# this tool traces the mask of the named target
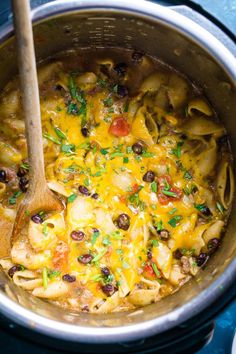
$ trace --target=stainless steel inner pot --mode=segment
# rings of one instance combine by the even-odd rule
[[[167,8],[143,1],[118,1],[114,0],[104,1],[66,1],[53,2],[33,10],[34,30],[37,58],[40,61],[59,52],[84,47],[113,47],[130,48],[143,51],[159,58],[185,74],[197,84],[201,86],[227,128],[231,142],[233,153],[236,157],[236,126],[235,122],[236,112],[236,59],[216,38],[201,27],[187,18]],[[4,274],[0,274],[0,312],[24,326],[55,337],[86,343],[106,343],[131,341],[166,331],[182,323],[208,307],[236,280],[236,203],[234,203],[231,216],[223,244],[219,250],[212,258],[206,268],[176,293],[155,304],[139,309],[122,313],[116,313],[103,315],[81,314],[74,311],[66,311],[34,297],[17,288]],[[17,71],[17,62],[12,27],[8,26],[0,31],[0,84],[1,88]]]

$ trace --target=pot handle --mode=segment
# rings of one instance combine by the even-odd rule
[[[236,55],[236,36],[220,21],[199,5],[189,0],[163,0],[153,0],[151,1],[159,4],[167,6],[185,16],[189,18],[201,26],[216,37],[235,57]]]

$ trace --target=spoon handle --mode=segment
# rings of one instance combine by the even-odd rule
[[[27,144],[30,168],[30,185],[29,187],[32,192],[39,186],[43,187],[46,183],[44,167],[43,144],[40,108],[39,93],[34,46],[33,39],[33,35],[30,11],[30,0],[12,0],[14,19],[15,32],[16,36],[18,51],[19,70],[22,95],[22,101],[24,113]]]

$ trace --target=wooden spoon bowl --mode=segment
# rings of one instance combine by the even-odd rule
[[[60,211],[64,208],[60,199],[48,188],[45,176],[44,164],[42,132],[39,95],[37,75],[35,55],[34,49],[32,25],[30,15],[30,8],[28,0],[12,0],[14,17],[14,24],[17,42],[19,66],[20,79],[22,95],[22,102],[25,118],[25,124],[27,144],[30,168],[30,172],[29,187],[25,196],[18,209],[11,237],[11,245],[15,242],[21,233],[22,228],[25,226],[30,216],[36,214],[40,211]]]

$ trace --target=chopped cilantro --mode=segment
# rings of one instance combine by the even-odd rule
[[[91,243],[93,246],[95,244],[98,237],[99,237],[100,233],[101,232],[97,231],[92,234]]]
[[[156,264],[154,263],[152,263],[152,268],[155,273],[158,279],[160,277],[160,273],[158,269],[157,268]]]
[[[9,204],[14,205],[12,204],[16,204],[16,200],[21,194],[22,196],[22,192],[20,191],[15,192],[12,196],[13,197],[10,197],[8,201],[9,201]]]
[[[158,240],[154,239],[151,241],[152,246],[157,247],[159,243],[158,244]]]
[[[129,162],[129,158],[128,157],[124,157],[123,159],[123,163],[127,164]]]
[[[97,83],[98,83],[98,84],[101,88],[105,88],[107,85],[107,84],[106,80],[100,79],[99,79]]]
[[[75,145],[73,144],[63,144],[61,147],[61,151],[68,155],[73,154],[75,151]]]
[[[29,166],[30,167],[28,163],[25,162],[21,164],[20,167],[26,170],[29,170]]]
[[[87,188],[90,184],[90,182],[89,178],[85,178],[84,180],[84,184]]]
[[[161,220],[156,223],[157,230],[158,232],[162,230],[163,228],[163,221]]]
[[[57,277],[62,273],[60,271],[56,270],[47,270],[47,275],[49,279],[51,279],[55,277]]]
[[[177,157],[178,158],[182,157],[181,156],[181,148],[183,144],[183,142],[181,141],[177,143],[177,147],[176,148],[171,150],[171,153]]]
[[[205,212],[207,207],[204,203],[202,204],[198,204],[194,203],[194,207],[199,211],[204,213]]]
[[[103,149],[100,149],[101,154],[104,155],[108,154],[108,148],[104,149],[106,148],[101,148]]]
[[[113,101],[111,97],[107,97],[107,98],[103,100],[103,103],[105,107],[111,107],[113,103]]]
[[[147,158],[153,157],[156,155],[154,153],[146,151],[144,151],[141,156]]]
[[[133,153],[132,147],[128,146],[126,149],[126,153],[128,154]]]
[[[157,184],[155,181],[151,183],[151,191],[156,193],[157,191]]]
[[[180,215],[176,215],[168,221],[169,225],[170,225],[174,228],[176,227],[179,222],[180,221],[184,218]]]
[[[178,198],[178,195],[175,193],[171,191],[164,189],[163,188],[162,193],[166,195],[174,198]]]
[[[169,213],[171,215],[173,215],[176,211],[177,213],[177,208],[174,208],[170,210]]]
[[[107,249],[104,249],[104,250],[97,254],[92,260],[93,263],[97,262],[99,260],[107,253]]]
[[[44,133],[43,136],[45,138],[48,140],[52,141],[53,142],[58,145],[62,144],[61,143],[61,141],[60,141],[54,137],[46,133]]]
[[[48,234],[48,224],[46,223],[43,224],[43,228],[42,232],[44,236],[47,236]]]
[[[117,151],[111,154],[110,155],[110,159],[114,159],[116,157],[121,157],[125,154],[122,152]]]
[[[67,139],[66,134],[65,136],[65,132],[64,134],[60,129],[61,128],[55,127],[54,130],[57,135],[60,139]]]
[[[78,196],[74,193],[72,194],[68,197],[67,202],[70,203],[74,201],[77,197]]]
[[[222,215],[224,213],[224,209],[222,205],[218,202],[217,201],[216,206],[217,208]]]
[[[192,179],[192,175],[189,173],[190,172],[186,170],[184,174],[184,178],[190,180]]]

